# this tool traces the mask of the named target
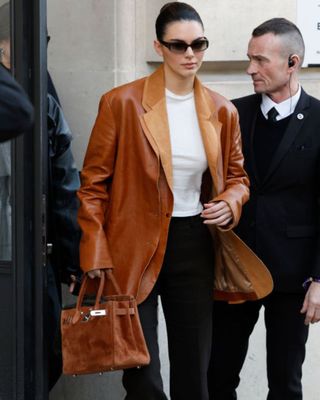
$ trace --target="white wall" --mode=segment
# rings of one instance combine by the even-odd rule
[[[160,8],[167,1],[159,0],[48,0],[48,27],[51,38],[48,51],[48,65],[62,101],[63,108],[75,137],[73,147],[78,166],[81,168],[83,158],[89,135],[96,115],[99,98],[106,91],[115,86],[148,74],[156,67],[159,60],[153,50],[152,44],[154,39],[154,20]],[[296,22],[296,2],[292,0],[254,0],[214,0],[188,1],[198,9],[203,19],[210,45],[205,57],[205,61],[200,73],[202,80],[212,88],[230,98],[253,92],[250,81],[245,74],[247,41],[253,28],[262,21],[273,16],[284,16]],[[320,97],[319,69],[305,69],[302,74],[303,86],[314,95]]]

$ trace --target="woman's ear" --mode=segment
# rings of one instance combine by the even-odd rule
[[[154,48],[157,54],[161,57],[163,57],[163,53],[162,46],[158,40],[154,40]]]

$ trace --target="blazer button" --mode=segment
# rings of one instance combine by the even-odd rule
[[[172,215],[169,213],[167,213],[165,214],[167,218],[168,218]]]

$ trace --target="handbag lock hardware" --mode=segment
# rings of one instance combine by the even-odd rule
[[[107,311],[105,310],[91,310],[90,313],[91,316],[103,316],[107,315]]]

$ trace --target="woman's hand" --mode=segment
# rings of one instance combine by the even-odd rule
[[[71,282],[69,286],[69,292],[76,295],[78,294],[81,283],[81,278],[77,277],[74,275],[70,275]],[[90,271],[86,274],[88,274],[89,278],[93,279],[97,277],[101,278],[101,272],[100,268],[95,270]],[[75,291],[76,288],[76,293]]]
[[[217,225],[218,226],[223,227],[227,225],[231,222],[233,217],[232,212],[228,204],[224,201],[216,201],[218,202],[208,203],[204,204],[204,209],[201,214],[201,217],[205,219],[204,223],[207,224]]]
[[[89,279],[90,278],[92,279],[97,278],[101,278],[101,269],[94,269],[96,270],[92,270],[88,272]]]

